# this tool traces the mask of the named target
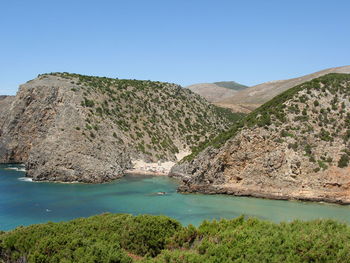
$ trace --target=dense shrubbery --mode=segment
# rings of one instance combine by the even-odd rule
[[[25,257],[31,262],[131,262],[130,258],[127,256],[126,251],[142,256],[148,255],[155,256],[164,248],[166,239],[172,235],[181,228],[180,224],[176,221],[164,216],[155,216],[143,215],[134,217],[130,215],[123,214],[121,215],[105,214],[84,219],[77,219],[69,222],[57,223],[50,223],[17,228],[15,231],[0,236],[0,254],[2,258],[8,257],[9,259],[14,260]]]
[[[350,159],[348,155],[344,154],[343,154],[340,159],[338,163],[338,167],[343,168],[348,166]]]
[[[145,215],[139,216],[106,214],[83,219],[78,219],[68,222],[44,224],[18,228],[12,231],[0,233],[0,256],[6,262],[18,262],[26,260],[30,262],[180,262],[315,262],[350,262],[350,227],[330,220],[319,220],[307,222],[296,221],[291,223],[276,224],[255,219],[245,219],[241,217],[235,219],[209,222],[205,221],[197,228],[191,226],[183,227],[176,221],[163,216],[153,216]]]

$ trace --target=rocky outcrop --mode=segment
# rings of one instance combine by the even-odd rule
[[[246,117],[239,127],[232,129],[232,137],[217,148],[210,146],[192,159],[188,159],[172,168],[171,176],[179,178],[184,182],[178,191],[185,192],[198,192],[210,194],[218,193],[279,199],[290,199],[331,202],[345,204],[350,204],[350,166],[349,162],[350,150],[350,75],[330,74],[292,89],[277,97]]]
[[[219,116],[215,108],[197,95],[174,84],[147,81],[121,80],[86,76],[64,73],[44,74],[21,86],[16,96],[0,99],[0,163],[25,163],[27,175],[37,181],[52,181],[100,183],[112,180],[122,176],[124,171],[132,167],[132,160],[137,159],[155,162],[159,161],[176,160],[176,155],[180,150],[192,148],[199,141],[208,139],[216,133],[225,129],[229,124],[228,120]],[[194,140],[197,132],[202,134],[200,140]]]

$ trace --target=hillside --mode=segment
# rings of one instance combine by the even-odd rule
[[[133,167],[135,161],[156,162],[176,161],[180,155],[224,130],[234,121],[235,116],[226,111],[211,105],[201,97],[175,84],[147,81],[114,79],[65,73],[54,73],[41,75],[21,86],[16,96],[0,100],[0,163],[26,163],[27,176],[37,180],[96,182],[105,182],[122,176],[125,170]]]
[[[214,82],[213,84],[217,85],[217,86],[226,88],[239,91],[240,90],[242,90],[248,88],[248,86],[243,85],[234,81],[221,81],[219,82]]]
[[[185,192],[222,193],[238,195],[262,197],[278,199],[294,199],[331,202],[350,204],[350,168],[349,164],[350,152],[350,75],[344,74],[329,74],[289,89],[255,110],[227,132],[222,133],[209,143],[200,147],[191,155],[185,158],[182,164],[173,167],[171,175],[182,179],[183,183],[179,190]]]
[[[11,104],[15,98],[14,96],[8,96],[0,95],[0,125],[5,118],[8,113],[8,110]]]
[[[126,263],[136,262],[161,263],[167,262],[178,263],[251,262],[350,262],[350,226],[330,220],[316,220],[308,222],[295,221],[290,223],[277,224],[252,218],[246,219],[242,216],[235,219],[209,222],[205,220],[198,228],[191,225],[185,227],[175,220],[164,216],[157,216],[145,215],[133,216],[126,214],[104,214],[87,218],[76,219],[68,222],[51,223],[21,227],[9,232],[0,233],[0,262],[92,262],[111,263],[115,262]]]
[[[247,88],[247,86],[238,83],[233,81],[220,81],[222,82],[206,83],[195,84],[185,87],[187,88],[203,97],[209,101],[210,102],[216,102],[232,96],[237,92],[241,90],[243,90]]]
[[[344,66],[342,67],[331,68],[324,70],[311,74],[296,78],[284,80],[273,81],[267,82],[254,86],[248,88],[238,92],[229,97],[216,101],[216,105],[232,109],[235,111],[248,113],[274,97],[279,94],[295,86],[299,85],[303,83],[330,73],[350,73],[350,66]]]

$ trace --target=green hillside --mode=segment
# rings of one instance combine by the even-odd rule
[[[350,137],[350,107],[349,103],[350,91],[350,75],[333,73],[323,76],[290,89],[275,97],[252,112],[235,124],[227,131],[223,132],[212,140],[193,149],[193,153],[185,158],[184,161],[193,159],[200,152],[210,146],[217,148],[221,147],[226,141],[232,138],[240,131],[247,128],[262,127],[272,132],[280,132],[281,137],[280,141],[283,142],[283,137],[293,137],[295,140],[293,147],[300,148],[305,146],[302,142],[303,137],[308,136],[319,138],[324,141],[332,142],[336,138],[341,138],[346,145]],[[348,162],[350,151],[344,149],[344,164]],[[308,148],[313,148],[310,144]]]

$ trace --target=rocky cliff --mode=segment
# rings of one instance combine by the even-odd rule
[[[177,85],[159,82],[103,78],[64,73],[54,73],[42,75],[22,85],[15,97],[7,97],[0,100],[0,163],[26,163],[27,176],[39,181],[43,180],[56,181],[104,182],[120,177],[125,170],[132,167],[132,160],[142,160],[147,162],[174,161],[179,152],[189,150],[227,128],[231,122],[230,113],[222,114],[221,110],[209,104],[199,96]]]
[[[172,168],[171,175],[180,178],[183,183],[179,190],[185,192],[219,193],[280,199],[295,199],[332,202],[350,204],[350,168],[349,164],[350,150],[350,75],[344,74],[329,74],[290,89],[281,94],[254,111],[228,131],[221,134],[210,143],[205,145],[188,157],[184,159],[182,163]]]

